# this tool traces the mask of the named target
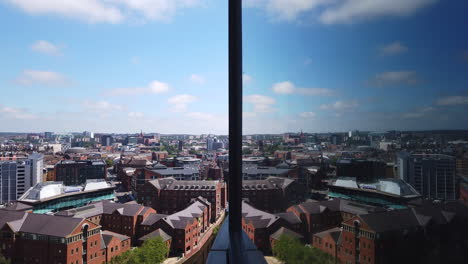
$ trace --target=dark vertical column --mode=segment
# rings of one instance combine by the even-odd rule
[[[229,0],[229,181],[228,185],[229,209],[229,228],[231,235],[241,232],[241,208],[242,164],[242,7],[241,0]]]

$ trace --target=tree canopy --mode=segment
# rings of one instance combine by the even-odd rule
[[[10,260],[5,258],[4,256],[0,254],[0,264],[10,264],[11,262]]]
[[[169,249],[160,237],[155,237],[157,238],[150,239],[144,242],[142,246],[133,250],[130,250],[119,256],[113,258],[110,263],[113,264],[145,264],[162,263],[166,258],[169,252]]]
[[[333,258],[329,255],[315,248],[308,246],[304,245],[297,239],[291,236],[287,235],[282,235],[279,240],[275,242],[273,249],[273,254],[279,259],[289,264],[299,264],[303,263],[320,264],[330,264],[334,263]]]

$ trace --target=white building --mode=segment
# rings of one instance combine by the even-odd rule
[[[14,158],[14,160],[5,159],[0,161],[0,204],[15,201],[29,189],[36,184],[42,182],[42,175],[44,166],[42,154],[33,153],[27,157]]]

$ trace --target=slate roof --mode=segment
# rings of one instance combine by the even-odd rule
[[[154,213],[150,214],[142,221],[141,225],[148,225],[148,226],[152,225],[161,219],[168,216],[169,215],[161,214],[157,214]]]
[[[169,177],[161,179],[156,179],[148,182],[158,189],[173,190],[183,190],[187,189],[198,190],[215,190],[217,185],[219,184],[219,180],[209,181],[205,180],[199,181],[195,181],[177,180],[172,177]]]
[[[242,174],[253,175],[264,175],[277,176],[288,173],[291,169],[287,168],[269,167],[257,166],[259,167],[253,167],[243,166]]]
[[[106,230],[101,232],[102,240],[104,241],[105,245],[106,248],[114,237],[120,240],[121,241],[123,241],[131,238],[125,235],[124,235],[109,231]]]
[[[61,211],[55,214],[56,215],[63,216],[67,216],[77,218],[86,218],[102,214],[103,212],[103,203],[101,202],[96,202],[82,207]]]
[[[334,227],[336,228],[329,229],[322,232],[320,232],[313,235],[318,237],[323,238],[328,235],[330,235],[335,242],[338,243],[341,235],[342,229],[339,227]]]
[[[188,167],[165,167],[167,168],[159,167],[154,167],[153,169],[149,169],[153,172],[161,175],[166,177],[174,175],[189,175],[198,174],[199,172],[200,171],[196,168]]]
[[[271,189],[280,189],[278,188],[284,189],[292,183],[295,181],[292,179],[281,177],[275,177],[271,176],[263,180],[244,180],[243,183],[243,187],[241,187],[245,190],[252,190]]]
[[[246,222],[251,223],[252,223],[255,228],[265,228],[270,226],[274,223],[280,219],[280,217],[260,210],[243,201],[242,204],[242,216]]]
[[[13,231],[17,231],[21,225],[28,213],[15,211],[11,211],[3,209],[0,209],[0,230],[4,225],[8,223],[13,229],[16,229]]]
[[[384,232],[397,230],[408,229],[414,227],[422,226],[423,224],[427,223],[427,218],[423,216],[418,216],[410,209],[402,209],[398,210],[383,212],[368,214],[359,216],[371,229],[377,232]]]
[[[126,216],[134,216],[140,212],[142,210],[143,210],[144,206],[137,204],[127,204],[113,203],[109,201],[105,200],[103,202],[102,200],[103,209],[103,213],[106,214],[111,214],[115,212],[116,211],[120,214]]]
[[[169,224],[172,227],[176,229],[185,229],[188,223],[192,223],[194,219],[194,218],[198,217],[202,215],[204,210],[206,207],[204,204],[199,201],[196,201],[183,210],[163,218],[163,220]]]
[[[28,214],[21,227],[19,231],[21,232],[52,236],[61,237],[65,237],[71,234],[75,228],[81,224],[85,220],[81,218],[73,218],[61,216],[48,215],[40,214]]]
[[[299,217],[292,212],[281,212],[283,213],[278,213],[274,215],[278,216],[286,221],[291,224],[298,224],[302,223],[302,222]]]
[[[138,239],[140,241],[145,241],[159,236],[160,237],[161,237],[164,243],[166,241],[172,239],[172,237],[166,233],[161,229],[158,229]]]
[[[335,212],[337,211],[350,213],[355,215],[359,215],[374,212],[381,212],[386,211],[384,208],[358,203],[352,201],[336,198],[332,200],[322,201],[308,201],[294,206],[297,210],[304,213],[313,214],[319,214],[323,212],[328,209]]]
[[[283,227],[281,227],[274,233],[270,236],[272,238],[276,240],[278,240],[281,236],[282,235],[287,235],[292,236],[296,238],[302,239],[303,237],[303,236],[287,228]]]
[[[33,206],[24,203],[18,202],[16,202],[12,204],[11,205],[4,208],[5,210],[14,211],[25,211],[33,209]]]

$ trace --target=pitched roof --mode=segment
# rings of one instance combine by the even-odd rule
[[[342,230],[340,227],[336,227],[334,228],[333,228],[326,230],[325,231],[314,234],[314,236],[319,236],[317,237],[323,238],[328,235],[330,235],[335,242],[338,243]]]
[[[40,214],[28,214],[21,227],[19,231],[21,232],[37,234],[54,236],[59,237],[65,237],[71,234],[76,228],[79,225],[85,220],[81,218],[73,218],[61,216],[48,215]]]
[[[307,201],[295,206],[295,208],[304,213],[313,214],[318,214],[323,212],[327,209],[333,211],[347,212],[356,215],[366,214],[372,212],[382,212],[386,210],[384,208],[358,203],[352,201],[336,198],[332,200],[322,201]]]
[[[202,203],[200,201],[196,201],[183,210],[176,213],[163,218],[163,220],[169,224],[172,227],[176,229],[185,229],[188,223],[192,223],[194,219],[202,215],[206,206]]]
[[[159,236],[160,237],[161,237],[164,242],[168,240],[172,239],[172,237],[166,233],[161,229],[158,229],[138,239],[140,241],[145,241]]]
[[[0,230],[4,225],[8,223],[13,229],[17,229],[13,231],[17,231],[21,225],[28,213],[16,211],[11,211],[3,209],[0,209]]]
[[[242,216],[246,222],[252,223],[255,228],[265,228],[270,226],[274,223],[280,219],[280,217],[260,210],[243,201],[242,204]]]
[[[96,202],[91,204],[77,208],[61,211],[55,214],[55,215],[62,216],[67,216],[77,218],[86,218],[102,214],[103,212],[103,202]]]
[[[151,213],[142,221],[141,225],[152,225],[161,219],[166,217],[169,215],[161,214]]]
[[[120,214],[126,216],[134,216],[138,214],[141,210],[143,210],[144,206],[137,204],[127,204],[113,203],[109,201],[105,200],[103,202],[102,200],[103,209],[103,213],[106,214],[111,214],[117,211]]]
[[[121,241],[123,241],[131,238],[125,235],[124,235],[109,231],[106,230],[101,232],[102,240],[104,241],[105,245],[106,248],[114,237],[120,240]]]
[[[377,232],[384,232],[389,231],[406,229],[414,227],[420,226],[424,223],[427,223],[427,219],[422,218],[417,216],[411,209],[402,209],[400,210],[388,211],[362,215],[359,216],[371,229]]]
[[[177,180],[172,177],[166,177],[168,178],[156,179],[148,182],[158,189],[179,190],[191,189],[202,190],[215,190],[217,185],[220,183],[218,180],[213,180],[209,181],[207,180],[197,181],[193,181]]]
[[[281,177],[275,177],[271,176],[263,180],[244,180],[243,183],[243,189],[248,190],[248,189],[252,190],[263,189],[284,189],[294,182],[294,180],[292,179]]]
[[[303,236],[287,228],[283,227],[281,227],[274,233],[270,236],[272,238],[276,240],[278,240],[281,236],[282,235],[287,235],[292,236],[296,238],[302,239],[303,237]]]
[[[302,223],[302,222],[299,217],[292,212],[281,212],[283,213],[278,213],[274,215],[278,216],[286,221],[291,224],[298,224]]]

